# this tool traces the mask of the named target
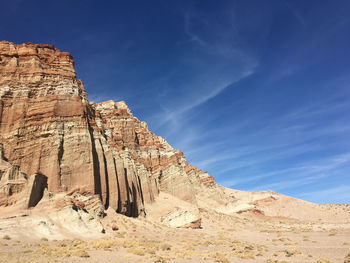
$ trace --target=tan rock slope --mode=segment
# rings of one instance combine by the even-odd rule
[[[0,135],[1,153],[0,174],[1,190],[0,197],[2,205],[10,205],[19,201],[11,196],[22,191],[31,180],[36,184],[41,184],[35,188],[39,193],[37,199],[42,196],[45,189],[54,194],[65,192],[77,192],[98,196],[106,209],[110,207],[119,213],[134,217],[145,213],[144,203],[152,203],[161,191],[193,204],[197,202],[193,185],[215,185],[212,177],[187,163],[182,152],[174,149],[163,139],[149,131],[146,123],[140,121],[133,116],[125,103],[109,101],[100,103],[89,103],[82,82],[77,79],[72,56],[66,52],[62,52],[50,45],[28,43],[19,45],[3,40],[0,44]],[[36,200],[25,206],[31,206],[41,200]],[[38,178],[42,178],[37,182],[32,177]]]

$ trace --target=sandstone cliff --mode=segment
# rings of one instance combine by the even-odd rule
[[[145,203],[152,203],[161,191],[193,204],[197,203],[196,195],[200,187],[212,187],[216,185],[213,178],[187,162],[182,152],[174,149],[163,139],[148,130],[147,124],[134,117],[125,103],[110,101],[99,103],[89,103],[82,81],[77,79],[72,56],[66,52],[62,52],[50,45],[35,44],[27,43],[19,45],[3,40],[0,44],[0,142],[1,148],[0,181],[6,181],[8,187],[3,187],[0,193],[1,200],[10,200],[9,196],[24,189],[27,184],[26,180],[36,175],[41,175],[48,179],[45,186],[51,193],[76,192],[98,196],[106,209],[110,207],[119,213],[134,217],[145,213]],[[10,203],[1,202],[6,205]]]

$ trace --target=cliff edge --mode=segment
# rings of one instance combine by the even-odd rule
[[[29,179],[40,174],[46,181],[38,191],[43,193],[45,189],[53,194],[74,192],[98,196],[106,210],[110,207],[119,213],[135,217],[145,213],[145,203],[152,203],[161,191],[190,203],[197,204],[195,186],[210,186],[215,185],[214,179],[187,162],[182,152],[173,148],[162,138],[149,131],[146,123],[138,120],[123,101],[118,102],[110,101],[98,103],[89,103],[82,81],[77,79],[72,56],[66,52],[62,52],[51,45],[26,43],[19,45],[5,41],[0,41],[0,131],[1,159],[6,165],[0,167],[0,190],[0,201],[3,206],[13,205],[19,201],[11,195],[21,192],[26,186]],[[5,176],[9,169],[16,170],[16,176]]]

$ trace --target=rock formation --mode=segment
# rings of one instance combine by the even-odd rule
[[[34,206],[39,202],[45,188],[55,194],[66,192],[83,194],[92,196],[97,195],[106,209],[110,207],[119,213],[134,217],[145,213],[145,203],[152,203],[161,191],[193,204],[197,204],[196,187],[212,187],[216,185],[214,179],[204,172],[188,163],[182,152],[174,149],[163,139],[148,130],[147,124],[134,117],[125,103],[110,101],[99,103],[89,103],[82,81],[77,79],[72,56],[66,52],[62,52],[50,45],[26,43],[19,45],[3,40],[0,44],[0,192],[8,199],[2,199],[2,205],[9,205],[10,196],[14,193],[21,192],[26,187],[32,189],[27,205],[29,207]]]

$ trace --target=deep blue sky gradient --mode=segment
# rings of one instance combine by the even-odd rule
[[[19,43],[28,42],[53,44],[62,51],[69,51],[74,56],[78,75],[84,82],[91,101],[116,100],[125,100],[135,115],[148,123],[151,130],[165,138],[171,145],[183,151],[190,162],[214,176],[219,183],[229,187],[245,190],[271,190],[318,203],[350,203],[350,122],[349,118],[350,102],[350,2],[346,0],[332,1],[314,0],[306,1],[269,0],[243,1],[186,0],[166,1],[162,0],[100,1],[79,0],[43,1],[6,0],[1,2],[2,11],[0,27],[0,39]]]

